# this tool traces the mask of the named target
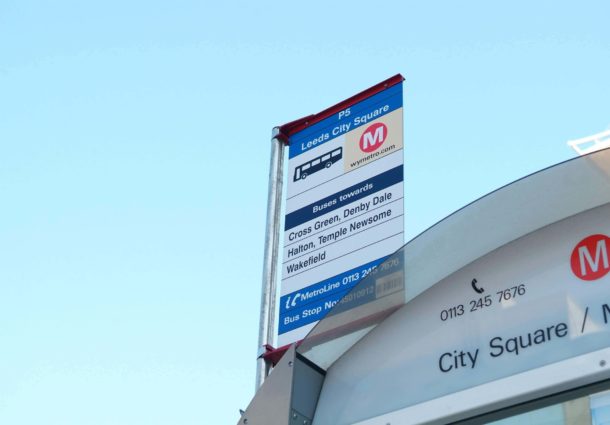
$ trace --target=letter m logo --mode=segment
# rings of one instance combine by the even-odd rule
[[[387,126],[381,122],[370,125],[364,132],[360,138],[359,144],[360,148],[363,152],[371,152],[379,148],[383,144],[387,137]]]
[[[591,281],[599,279],[605,276],[610,270],[610,263],[608,253],[610,249],[610,237],[600,234],[596,234],[587,237],[578,243],[572,252],[571,259],[571,267],[574,274],[582,280]]]

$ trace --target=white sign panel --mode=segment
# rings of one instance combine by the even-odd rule
[[[348,104],[340,110],[294,134],[289,139],[289,156],[278,341],[280,346],[302,339],[313,326],[361,279],[403,244],[403,158],[402,83],[400,82],[360,101]]]

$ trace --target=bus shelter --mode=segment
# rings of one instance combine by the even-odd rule
[[[238,424],[375,425],[468,423],[591,424],[610,423],[610,195],[610,149],[605,149],[547,168],[501,188],[460,209],[410,241],[350,290],[304,339],[288,348],[239,420]]]

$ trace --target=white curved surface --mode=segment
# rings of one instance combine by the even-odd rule
[[[604,286],[580,286],[574,276],[569,276],[566,256],[581,236],[600,228],[610,235],[610,150],[567,162],[520,180],[473,203],[437,224],[404,247],[406,260],[405,279],[408,303],[351,346],[346,352],[310,351],[310,359],[330,365],[319,401],[314,424],[385,424],[391,413],[419,419],[415,423],[434,421],[434,415],[443,417],[442,422],[495,408],[524,394],[523,386],[536,387],[530,377],[520,381],[522,386],[508,395],[486,390],[479,393],[480,403],[452,402],[452,395],[507,379],[513,379],[526,371],[539,370],[553,363],[566,361],[605,348],[610,340],[610,325],[583,336],[578,334],[578,322],[588,304],[607,295],[610,303],[610,274],[603,278]],[[493,336],[521,335],[530,324],[543,327],[547,323],[565,323],[565,334],[547,345],[543,344],[510,362],[496,361],[488,352],[485,362],[450,373],[439,371],[439,354],[479,349],[483,361],[485,345]],[[439,321],[438,313],[456,303],[465,302],[477,296],[468,285],[473,275],[481,278],[490,295],[517,280],[527,282],[529,302],[513,301],[511,311],[503,301],[480,313],[470,313],[465,320]],[[579,382],[575,377],[553,373],[554,381],[536,383],[539,392],[551,392],[563,385]],[[423,403],[427,404],[427,418],[415,414]],[[594,376],[592,365],[587,365],[587,376]],[[582,288],[596,288],[597,293],[583,292]],[[540,252],[534,259],[528,252]],[[554,281],[561,283],[555,291]]]

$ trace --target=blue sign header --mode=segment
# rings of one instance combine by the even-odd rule
[[[329,117],[291,136],[289,140],[289,158],[292,158],[318,146],[352,130],[366,124],[403,106],[402,83],[393,86]]]

